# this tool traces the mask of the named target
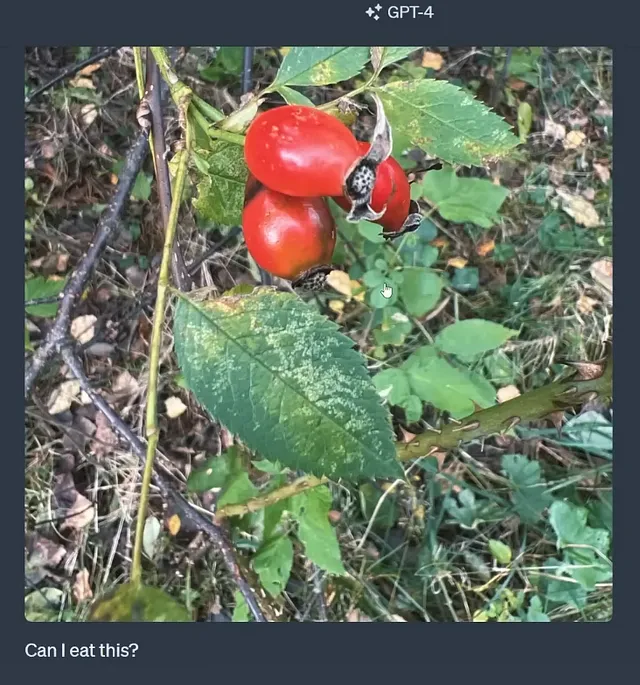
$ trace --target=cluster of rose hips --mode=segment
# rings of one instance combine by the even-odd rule
[[[328,273],[336,241],[335,223],[325,198],[330,197],[347,212],[346,219],[354,223],[364,219],[381,224],[385,238],[395,237],[416,228],[422,219],[416,203],[411,200],[409,183],[402,167],[391,156],[391,131],[380,101],[376,96],[377,120],[370,142],[358,141],[349,128],[336,117],[310,106],[287,105],[268,110],[258,115],[249,128],[245,142],[245,159],[249,170],[243,215],[243,232],[248,250],[258,265],[273,275],[292,281],[294,286],[317,287]]]

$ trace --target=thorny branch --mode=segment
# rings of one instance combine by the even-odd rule
[[[183,528],[201,532],[207,536],[221,552],[224,561],[253,615],[257,622],[267,622],[258,604],[253,591],[243,576],[236,560],[231,544],[223,530],[201,513],[193,508],[187,500],[170,485],[166,478],[156,470],[153,475],[153,482],[165,503],[170,504],[178,514]],[[80,384],[81,389],[86,393],[93,403],[105,416],[116,432],[130,445],[133,451],[144,464],[147,446],[136,436],[132,430],[112,408],[102,396],[95,391],[86,375],[81,362],[69,344],[60,349],[62,358]]]

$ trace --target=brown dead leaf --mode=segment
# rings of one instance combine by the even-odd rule
[[[593,228],[602,225],[601,220],[596,210],[590,202],[581,196],[572,194],[567,188],[558,188],[557,192],[562,201],[562,209],[579,224],[587,228]]]
[[[92,502],[78,492],[75,501],[71,508],[67,511],[65,519],[61,525],[62,529],[82,530],[91,523],[94,517],[94,506]]]
[[[499,403],[503,403],[517,397],[521,394],[518,388],[514,385],[510,385],[499,388],[496,394]]]
[[[495,241],[492,239],[488,239],[482,241],[476,248],[476,252],[479,256],[484,257],[486,256],[495,249]]]
[[[165,400],[165,412],[167,416],[171,419],[177,418],[183,414],[187,409],[187,407],[179,397],[175,396],[171,396]]]
[[[564,182],[565,170],[555,165],[551,165],[549,172],[549,177],[552,184],[556,186],[561,186]]]
[[[25,567],[25,574],[31,582],[37,583],[49,575],[54,575],[49,571],[59,565],[66,555],[66,551],[65,547],[37,533],[28,535],[26,541],[27,557]]]
[[[95,336],[95,329],[94,325],[97,321],[97,317],[94,315],[83,315],[75,318],[71,324],[70,331],[73,338],[82,344],[88,343]]]
[[[91,443],[91,447],[96,457],[101,458],[112,452],[118,446],[118,440],[106,416],[102,412],[98,411],[95,418],[96,429],[93,439]]]
[[[352,297],[351,279],[347,273],[339,270],[333,270],[327,275],[326,282],[336,291],[344,295],[348,302]]]
[[[89,573],[87,569],[83,568],[76,574],[73,586],[73,596],[77,603],[81,603],[93,599],[93,593],[89,583]]]
[[[462,257],[449,258],[446,265],[461,269],[465,267],[468,262],[468,260]]]
[[[596,174],[602,183],[608,183],[610,179],[611,175],[609,167],[605,164],[594,162],[593,167]]]
[[[550,137],[554,139],[554,141],[559,140],[564,140],[566,136],[566,128],[561,124],[555,122],[551,119],[545,119],[545,123],[544,128],[543,135]]]
[[[113,394],[121,398],[135,396],[140,390],[140,386],[138,382],[129,372],[125,370],[117,376],[112,385],[111,389]]]
[[[60,525],[61,530],[81,530],[87,526],[92,522],[94,516],[95,510],[94,504],[83,495],[77,491],[72,477],[70,473],[67,472],[57,475],[53,490],[54,497],[58,511],[55,516],[64,519]]]
[[[435,71],[439,71],[442,67],[444,62],[443,56],[439,53],[428,51],[424,51],[422,58],[422,67],[434,69]]]
[[[80,75],[71,80],[70,81],[70,85],[77,88],[82,88],[95,90],[95,85],[92,80],[93,79]]]
[[[81,76],[89,76],[93,73],[101,68],[103,62],[96,62],[86,66],[77,73]]]
[[[595,198],[595,190],[592,188],[585,188],[582,192],[582,196],[589,201],[593,201]]]
[[[610,292],[612,292],[613,282],[612,284],[613,272],[613,261],[610,259],[604,258],[593,263],[590,268],[590,273],[593,279],[603,287]]]
[[[588,296],[583,293],[579,298],[576,306],[579,312],[583,314],[587,314],[591,313],[596,305],[598,304],[598,300],[595,299]]]
[[[515,77],[511,77],[508,81],[507,86],[512,90],[517,92],[525,89],[529,84]]]
[[[60,149],[60,145],[55,139],[49,139],[42,142],[40,148],[40,153],[43,158],[49,160],[54,158]]]
[[[52,392],[49,398],[48,405],[48,412],[54,415],[62,413],[70,409],[73,402],[78,396],[80,392],[80,382],[74,379],[64,381],[56,388]]]
[[[441,249],[445,249],[449,245],[449,241],[447,238],[443,237],[438,237],[436,238],[430,242],[430,245]]]
[[[586,135],[581,131],[575,130],[570,130],[567,134],[563,142],[563,145],[566,150],[574,150],[579,148],[584,144],[586,139]]]

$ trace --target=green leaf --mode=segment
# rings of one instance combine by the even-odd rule
[[[414,316],[420,317],[432,310],[437,304],[441,294],[443,283],[442,278],[432,271],[414,267],[408,267],[403,270],[404,279],[401,290],[401,297],[409,313]]]
[[[211,143],[212,151],[204,150],[198,152],[208,165],[208,174],[202,175],[197,185],[198,196],[194,201],[194,208],[202,220],[209,221],[225,226],[241,225],[244,197],[244,191],[248,172],[245,164],[242,146],[237,145],[224,141],[216,140]]]
[[[263,586],[272,597],[279,595],[285,588],[289,578],[293,562],[294,549],[292,544],[287,534],[270,540],[260,548],[253,559],[253,567],[258,575]]]
[[[435,338],[435,343],[439,349],[447,353],[453,354],[462,360],[468,362],[482,354],[497,348],[510,338],[518,334],[517,330],[509,329],[497,323],[481,319],[467,319],[450,325],[441,330]]]
[[[532,110],[531,105],[527,102],[521,102],[518,107],[518,115],[517,119],[520,142],[525,143],[532,124]]]
[[[395,368],[386,369],[376,374],[373,378],[373,382],[380,396],[386,399],[391,405],[401,405],[411,394],[408,376],[402,369]]]
[[[372,58],[372,63],[376,69],[376,73],[380,73],[386,66],[400,61],[412,53],[419,49],[419,47],[409,47],[405,46],[397,47],[390,47],[375,48],[371,48]],[[378,50],[377,56],[375,56],[375,51]]]
[[[544,564],[547,573],[556,577],[548,581],[544,595],[547,601],[556,603],[574,605],[578,610],[582,609],[586,606],[587,592],[585,588],[578,582],[569,578],[565,579],[561,577],[564,573],[564,565],[558,559],[550,558]]]
[[[488,543],[489,550],[493,557],[501,564],[506,566],[511,563],[512,557],[512,551],[509,546],[499,540],[491,539]]]
[[[253,466],[258,470],[264,473],[267,473],[271,475],[277,475],[283,472],[283,467],[277,462],[272,462],[263,458],[262,460],[258,460],[252,461]]]
[[[594,529],[587,525],[588,509],[564,501],[556,500],[549,508],[549,520],[558,538],[557,543],[559,550],[569,545],[584,545],[592,547],[604,554],[608,553],[610,542],[610,537],[608,531],[601,529]]]
[[[216,82],[225,76],[237,76],[241,74],[243,65],[243,47],[232,47],[227,46],[219,48],[213,61],[204,68],[200,70],[200,76],[204,79],[208,81]]]
[[[393,345],[398,346],[403,344],[408,334],[412,331],[413,325],[409,318],[402,312],[394,307],[387,307],[384,311],[381,327],[373,331],[375,340],[378,345]]]
[[[527,622],[550,622],[549,616],[543,612],[541,600],[538,595],[534,595],[531,599],[527,613]]]
[[[231,475],[217,501],[217,507],[223,507],[227,505],[240,504],[255,497],[259,492],[257,487],[251,482],[247,473],[243,471],[240,471]]]
[[[406,421],[410,423],[419,421],[422,415],[423,409],[423,405],[421,399],[415,395],[410,395],[398,404],[404,410]]]
[[[477,502],[475,495],[471,489],[464,489],[457,495],[457,499],[451,495],[446,496],[444,502],[444,508],[454,520],[458,522],[461,527],[468,529],[474,529],[484,520],[483,516],[487,508],[485,502]]]
[[[509,193],[508,189],[494,184],[485,179],[458,177],[450,167],[445,169],[431,171],[426,174],[423,181],[423,194],[430,204],[434,205],[441,216],[449,221],[460,223],[471,222],[485,228],[490,228],[499,221],[498,211]]]
[[[453,276],[451,280],[451,286],[459,292],[464,293],[473,292],[477,290],[479,286],[479,269],[476,267],[465,267],[461,268],[456,268]]]
[[[358,224],[358,232],[367,240],[371,242],[381,244],[385,242],[385,238],[382,235],[382,229],[380,225],[372,222],[364,221],[360,221]]]
[[[447,411],[457,420],[474,413],[476,404],[483,409],[496,403],[493,389],[482,383],[483,379],[471,372],[454,366],[439,356],[435,346],[425,346],[420,348],[409,357],[401,367],[407,374],[412,392],[425,402],[428,402],[440,410]]]
[[[368,301],[371,306],[377,309],[383,309],[391,306],[397,302],[398,298],[398,287],[394,285],[393,279],[389,276],[384,279],[382,284],[372,288],[369,292]],[[382,295],[383,288],[385,284],[392,288],[390,297],[386,297]]]
[[[248,447],[267,459],[320,476],[354,479],[396,476],[402,472],[397,461],[388,413],[381,404],[362,358],[353,348],[353,341],[337,331],[337,326],[294,295],[258,287],[252,294],[200,301],[194,296],[181,295],[175,314],[174,331],[177,356],[188,387],[208,411],[242,439]]]
[[[29,330],[25,322],[24,343],[24,347],[25,351],[33,351],[34,349],[30,339],[30,337]]]
[[[59,295],[65,287],[66,279],[62,278],[50,278],[46,279],[42,276],[38,276],[25,280],[25,293],[24,295],[25,301],[36,299],[52,297]],[[56,316],[59,304],[55,302],[50,304],[43,304],[26,307],[26,312],[33,316],[48,318],[52,318]]]
[[[232,473],[239,470],[236,466],[236,448],[232,447],[223,454],[219,456],[214,456],[210,458],[199,468],[191,472],[187,480],[187,489],[192,492],[200,493],[205,492],[213,488],[220,488],[224,486]]]
[[[288,104],[308,106],[311,107],[315,107],[314,103],[308,98],[297,90],[284,86],[280,86],[277,91],[285,100]]]
[[[251,622],[251,616],[249,608],[244,597],[240,591],[236,590],[234,594],[235,605],[232,617],[232,622]]]
[[[509,125],[479,101],[461,89],[443,80],[423,79],[389,83],[375,90],[381,98],[393,129],[409,137],[412,144],[449,163],[481,166],[504,157],[519,143]]]
[[[376,516],[371,526],[375,529],[381,529],[386,530],[394,526],[398,518],[397,503],[397,497],[393,494],[386,495],[380,504],[384,492],[378,489],[372,483],[367,483],[359,486],[360,504],[362,513],[366,520],[370,521],[375,511]]]
[[[285,56],[275,79],[269,89],[276,90],[282,86],[303,85],[319,86],[332,84],[349,79],[358,74],[369,60],[369,49],[365,47],[292,47]]]
[[[27,594],[24,600],[24,614],[27,621],[32,622],[58,622],[60,617],[60,608],[65,595],[60,588],[44,587]]]
[[[501,350],[496,350],[494,353],[484,359],[483,362],[488,380],[497,385],[505,385],[514,383],[518,376],[518,371],[516,366],[506,354]]]
[[[575,442],[579,446],[587,451],[592,450],[596,452],[613,452],[613,426],[606,418],[596,411],[588,411],[571,418],[563,428],[563,434]]]
[[[304,545],[307,557],[321,568],[331,574],[342,575],[346,573],[341,559],[339,547],[335,531],[329,522],[328,515],[331,505],[331,495],[329,489],[325,486],[320,486],[301,493],[293,497],[291,501],[291,512],[298,523],[298,537]]]
[[[187,609],[168,594],[158,588],[146,586],[137,586],[130,582],[120,586],[102,598],[95,602],[91,609],[89,620],[97,622],[190,622],[192,619]]]
[[[530,461],[526,456],[518,454],[505,454],[502,459],[502,467],[514,486],[515,490],[512,496],[513,505],[522,521],[528,523],[536,523],[541,517],[542,513],[553,501],[551,496],[545,490],[547,485],[541,478],[540,464],[536,461]]]
[[[136,200],[147,201],[149,200],[151,193],[151,186],[152,176],[148,175],[143,172],[139,172],[136,177],[131,193],[131,197]],[[124,160],[118,160],[113,166],[113,173],[118,177],[124,167]]]

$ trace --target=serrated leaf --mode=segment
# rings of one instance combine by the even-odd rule
[[[476,404],[482,408],[492,406],[495,402],[495,393],[492,388],[482,383],[481,378],[469,371],[455,367],[446,360],[440,357],[435,347],[425,346],[420,348],[405,361],[401,368],[406,372],[413,393],[423,400],[444,411],[448,411],[454,418],[460,419],[473,413]]]
[[[51,278],[45,279],[42,275],[25,280],[24,286],[24,297],[25,301],[56,296],[64,289],[66,282],[66,278]],[[51,318],[55,317],[59,306],[57,302],[49,304],[42,304],[26,307],[26,312],[33,316],[47,318]]]
[[[293,562],[293,556],[294,552],[292,543],[286,534],[270,540],[258,550],[253,559],[253,567],[258,575],[263,586],[272,597],[279,595],[285,588],[289,578]]]
[[[507,328],[494,322],[481,319],[469,319],[459,321],[446,327],[439,332],[435,339],[436,346],[443,351],[455,355],[463,361],[471,361],[477,356],[497,348],[510,338],[518,334],[517,330]]]
[[[337,331],[337,326],[294,295],[259,287],[251,294],[202,301],[181,295],[175,314],[174,332],[177,355],[188,386],[202,405],[254,450],[265,458],[279,461],[290,468],[335,478],[392,477],[402,472],[396,459],[392,433],[388,414],[381,404],[361,356],[352,348],[353,342]]]
[[[258,488],[251,482],[247,473],[242,470],[231,475],[225,485],[217,501],[217,506],[222,507],[230,505],[243,503],[250,499],[254,498],[258,493]]]
[[[277,92],[283,97],[288,104],[308,106],[311,107],[315,107],[314,103],[304,95],[295,89],[283,85],[277,88]]]
[[[608,552],[610,541],[608,530],[600,529],[594,529],[587,525],[588,509],[564,501],[556,500],[551,505],[549,511],[549,520],[558,538],[557,542],[558,548],[562,549],[568,545],[585,545],[595,548],[604,554]]]
[[[414,267],[408,267],[403,270],[404,278],[401,288],[401,297],[410,315],[419,317],[424,315],[433,309],[439,301],[443,285],[442,278],[432,271]]]
[[[208,165],[208,173],[201,176],[197,186],[198,195],[194,202],[194,208],[201,219],[225,226],[241,225],[245,186],[248,172],[244,159],[242,146],[218,140],[211,143],[211,151],[201,149],[199,153]]]
[[[187,480],[187,489],[192,492],[201,493],[214,488],[220,488],[224,486],[232,473],[240,471],[240,467],[238,463],[237,450],[235,447],[231,447],[223,454],[211,457],[201,466],[197,469],[191,472]]]
[[[591,410],[578,415],[569,420],[563,428],[563,434],[576,443],[585,450],[592,450],[598,452],[612,452],[613,448],[613,426],[606,418],[596,411]]]
[[[536,461],[530,461],[526,456],[518,454],[508,454],[503,456],[502,467],[515,487],[512,497],[513,505],[522,521],[529,523],[538,523],[543,511],[552,503],[553,499],[546,491],[546,484],[541,478],[540,464]]]
[[[458,177],[451,168],[429,171],[424,178],[422,187],[424,197],[435,207],[442,217],[450,221],[461,223],[472,222],[484,228],[490,228],[499,221],[498,211],[509,193],[507,189],[483,179]]]
[[[200,75],[203,79],[214,82],[218,81],[226,75],[237,76],[241,74],[243,63],[243,47],[226,46],[219,48],[213,61],[208,65],[200,70]]]
[[[550,618],[547,614],[543,612],[541,600],[539,596],[535,595],[531,598],[529,607],[527,613],[527,622],[550,622]]]
[[[382,100],[387,115],[394,130],[409,137],[411,144],[422,148],[430,154],[450,163],[481,166],[504,157],[518,144],[518,140],[507,123],[479,101],[461,89],[443,80],[424,79],[389,83],[375,90]]]
[[[333,84],[350,78],[358,74],[369,60],[370,56],[368,47],[292,47],[286,54],[274,81],[270,88],[275,90],[282,86],[303,85],[319,86]]]
[[[419,49],[419,47],[406,47],[408,46],[393,47],[385,46],[387,47],[375,48],[371,48],[372,56],[372,64],[376,72],[378,73],[387,66],[400,61],[412,53]],[[374,59],[374,50],[376,50],[375,57],[375,62]]]
[[[146,586],[138,586],[132,583],[125,583],[93,604],[90,614],[90,620],[98,622],[191,622],[191,617],[186,608],[162,590],[158,588]]]
[[[305,553],[310,560],[328,573],[339,575],[346,573],[341,559],[340,550],[335,531],[329,522],[328,515],[331,505],[331,495],[329,489],[325,486],[320,486],[301,493],[293,497],[291,501],[291,512],[298,523],[298,537],[305,547]]]
[[[403,402],[410,396],[411,392],[407,375],[402,369],[396,368],[392,369],[386,369],[380,372],[373,377],[373,382],[381,397],[385,399],[392,405],[398,405]]]

